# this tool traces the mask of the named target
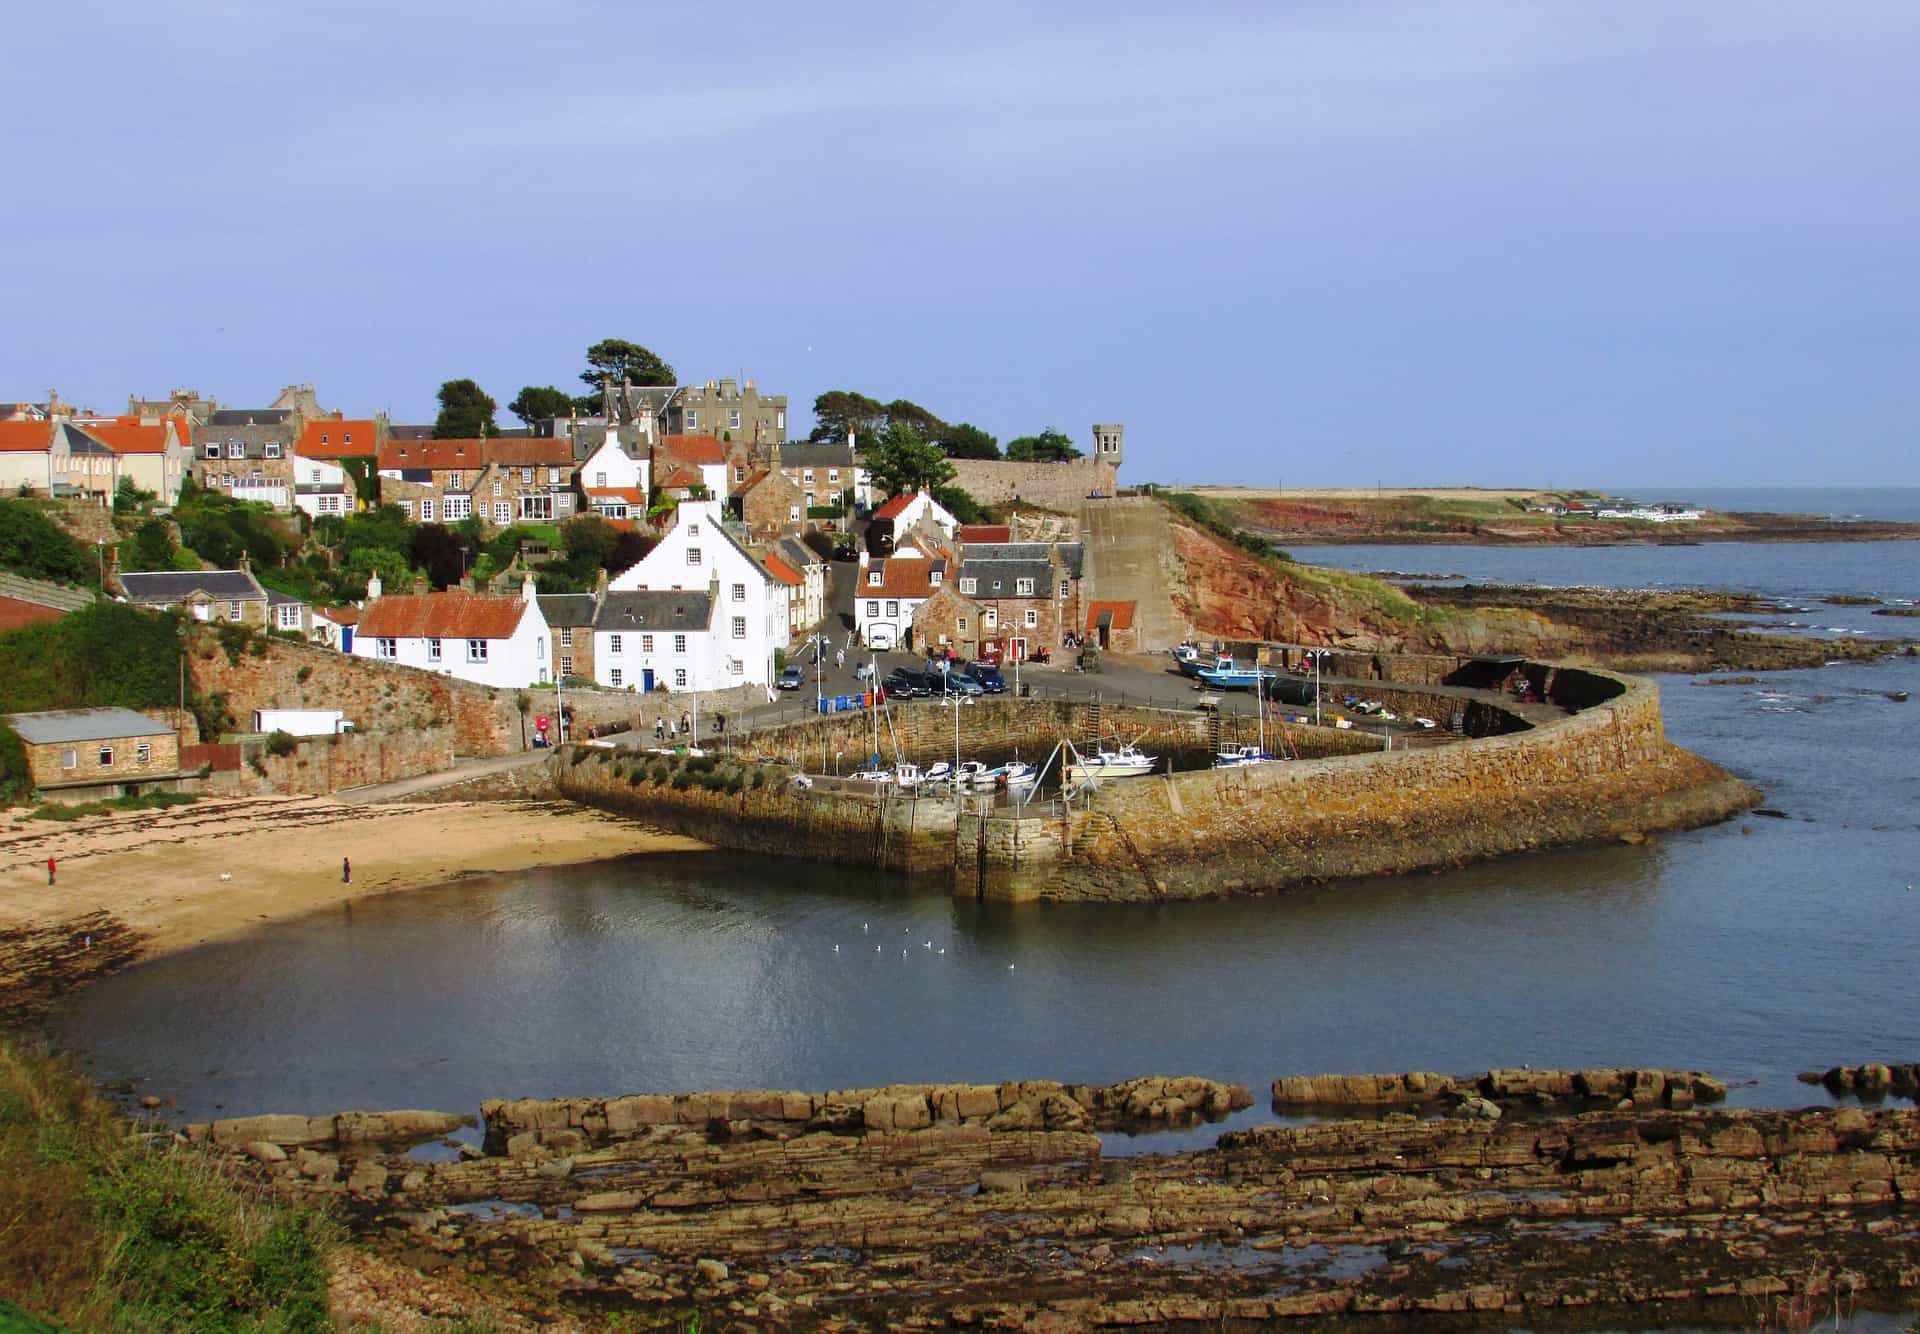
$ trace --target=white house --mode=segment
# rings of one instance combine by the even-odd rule
[[[826,614],[826,578],[828,563],[801,540],[789,537],[781,539],[773,545],[772,553],[800,575],[802,581],[799,589],[791,594],[790,624],[796,636],[812,630],[821,623]]]
[[[325,515],[345,516],[354,513],[356,492],[343,467],[333,460],[309,457],[296,453],[293,459],[294,483],[294,505],[314,517]]]
[[[707,590],[610,590],[602,598],[594,623],[593,671],[597,683],[608,688],[649,691],[662,687],[670,691],[717,690],[741,684],[744,676],[733,673],[735,659],[726,624],[716,633],[714,596]]]
[[[897,549],[890,558],[871,558],[863,549],[854,593],[855,631],[862,642],[873,649],[893,649],[907,646],[917,610],[944,585],[949,563],[944,557],[931,557],[909,543]]]
[[[368,598],[353,636],[352,655],[415,667],[483,685],[512,689],[552,681],[549,629],[537,603],[532,576],[525,577],[520,598],[453,591],[431,594],[382,596],[377,574],[369,583]]]
[[[614,430],[608,430],[603,443],[579,467],[580,482],[591,508],[602,517],[612,520],[637,519],[644,514],[651,482],[652,465],[646,442],[639,444],[642,451],[637,457],[622,446]]]
[[[641,591],[710,594],[710,650],[704,661],[681,664],[654,664],[656,685],[663,680],[673,690],[683,665],[690,688],[711,689],[748,684],[771,685],[773,650],[789,643],[789,588],[751,555],[721,521],[723,501],[688,501],[678,505],[675,525],[644,559],[609,581],[608,594]],[[610,673],[618,667],[624,684],[631,684],[633,667],[622,663],[627,643],[622,637],[619,653],[605,635],[627,632],[607,630],[596,620],[594,676],[604,684],[612,684]],[[672,632],[692,636],[690,628]]]
[[[942,506],[927,492],[918,491],[894,496],[873,513],[874,522],[891,521],[890,531],[897,543],[923,523],[930,524],[944,541],[951,541],[959,525],[957,518]]]

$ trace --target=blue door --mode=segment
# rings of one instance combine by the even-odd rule
[[[654,673],[652,669],[643,669],[642,675],[643,679],[642,686],[643,692],[651,693],[654,688]]]

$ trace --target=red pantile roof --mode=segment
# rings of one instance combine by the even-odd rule
[[[963,543],[987,544],[992,543],[1007,543],[1012,541],[1010,525],[963,525],[958,530],[959,540]]]
[[[660,488],[666,489],[700,487],[705,485],[705,480],[695,468],[682,466],[674,468],[657,483]]]
[[[480,439],[393,440],[378,454],[377,467],[383,470],[402,470],[467,471],[480,469],[486,461],[488,441]]]
[[[41,452],[50,449],[54,428],[53,423],[46,421],[0,421],[0,452]]]
[[[1099,619],[1102,613],[1111,612],[1111,630],[1125,630],[1133,628],[1136,606],[1135,601],[1095,601],[1089,604],[1085,629],[1089,632],[1097,631]]]
[[[562,466],[571,468],[575,463],[571,438],[528,438],[494,439],[487,441],[488,459],[501,466],[515,467],[532,466]]]
[[[370,419],[353,420],[320,420],[307,422],[295,448],[297,456],[320,459],[335,459],[373,455],[376,451],[376,423]]]
[[[667,434],[661,438],[661,450],[675,462],[692,465],[716,465],[725,463],[725,455],[722,443],[717,437],[709,434]]]
[[[325,619],[337,625],[357,625],[360,620],[360,609],[349,607],[316,607],[313,612],[315,617]]]
[[[361,636],[381,638],[507,639],[514,633],[529,605],[518,597],[486,595],[452,591],[435,594],[383,596],[366,605],[358,629]]]
[[[119,454],[159,454],[165,451],[168,434],[165,420],[143,420],[138,417],[123,416],[109,419],[81,418],[73,420],[72,425]]]
[[[585,493],[592,499],[615,499],[624,501],[631,505],[645,508],[647,501],[647,494],[643,489],[628,487],[588,487]]]
[[[901,515],[917,496],[917,491],[894,496],[873,513],[873,519],[893,519]]]
[[[10,597],[0,597],[0,633],[13,630],[27,625],[60,619],[66,613],[58,609]]]
[[[765,568],[779,581],[790,586],[804,586],[804,577],[794,570],[777,555],[770,553],[764,557]]]
[[[864,577],[859,581],[857,596],[865,598],[876,596],[905,599],[929,597],[944,584],[945,561],[919,558],[893,558],[886,561],[881,585],[877,588],[870,585]],[[935,571],[941,572],[943,579],[942,585],[933,584],[932,577]]]

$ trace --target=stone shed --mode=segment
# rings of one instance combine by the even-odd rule
[[[58,800],[88,800],[121,795],[133,795],[152,787],[173,787],[179,777],[179,739],[172,727],[131,709],[110,707],[11,714],[7,720],[24,744],[30,777],[43,796]]]

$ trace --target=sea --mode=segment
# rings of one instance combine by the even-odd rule
[[[101,1080],[132,1079],[184,1118],[361,1107],[475,1109],[483,1098],[754,1087],[824,1089],[921,1080],[1110,1082],[1145,1073],[1189,1073],[1242,1082],[1257,1094],[1235,1125],[1274,1118],[1261,1093],[1276,1076],[1301,1073],[1626,1065],[1708,1070],[1731,1082],[1734,1105],[1791,1106],[1831,1101],[1795,1076],[1836,1064],[1920,1059],[1920,765],[1915,756],[1920,657],[1891,656],[1718,684],[1688,676],[1659,677],[1669,734],[1763,789],[1765,810],[1639,846],[1607,845],[1511,858],[1438,874],[1344,881],[1265,897],[1164,905],[994,905],[950,898],[943,886],[753,855],[669,853],[481,879],[355,903],[145,964],[65,998],[47,1022]],[[1911,637],[1917,623],[1824,597],[1920,598],[1920,542],[1602,548],[1338,547],[1293,552],[1340,568],[1455,574],[1481,582],[1728,588],[1763,594],[1787,608],[1765,619],[1822,635]],[[1718,506],[1920,520],[1920,487],[1894,492],[1690,493],[1673,496]],[[1191,1133],[1110,1145],[1120,1153],[1194,1143]]]

